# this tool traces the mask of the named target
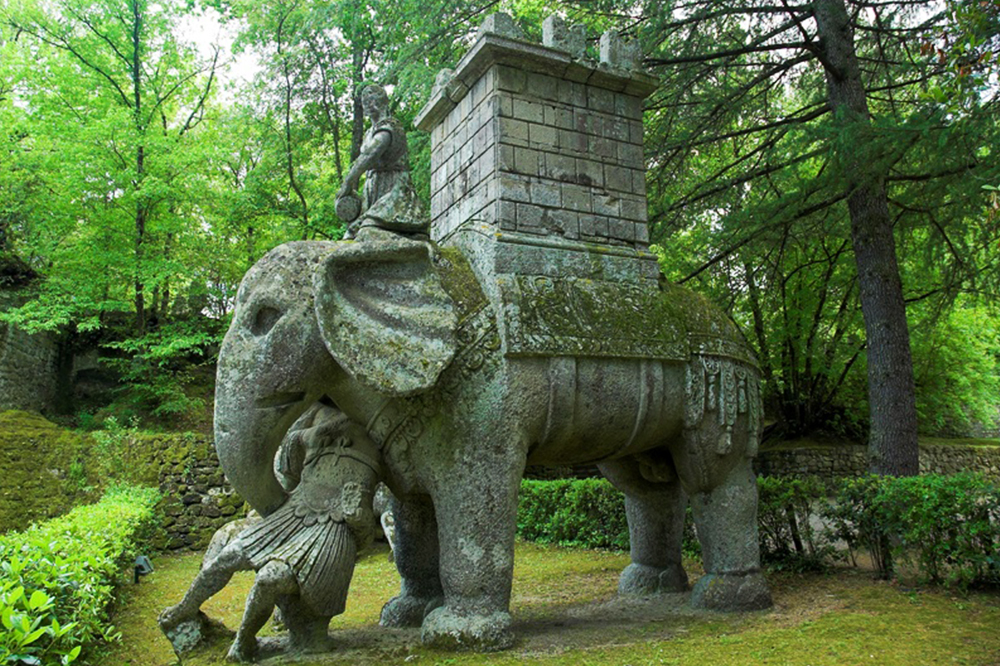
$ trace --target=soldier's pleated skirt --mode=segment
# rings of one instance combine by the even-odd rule
[[[319,616],[334,616],[343,612],[356,558],[356,545],[350,530],[344,523],[332,520],[330,516],[320,516],[302,511],[303,507],[296,507],[294,501],[289,501],[281,508],[241,534],[240,539],[244,551],[256,571],[269,562],[277,560],[286,563],[293,571],[299,584],[300,598]]]

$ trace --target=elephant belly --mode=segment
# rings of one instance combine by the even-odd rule
[[[546,406],[544,422],[529,452],[528,463],[540,465],[566,465],[600,461],[654,448],[680,434],[683,415],[684,368],[682,364],[648,360],[557,357],[543,361],[545,378],[536,384],[536,390],[544,388],[545,396],[538,396]]]

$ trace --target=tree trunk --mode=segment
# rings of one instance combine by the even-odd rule
[[[860,299],[867,337],[869,403],[871,414],[869,445],[870,471],[877,474],[902,476],[918,474],[917,420],[912,361],[905,307],[885,184],[885,174],[863,160],[844,158],[852,178],[848,200],[852,241],[858,273]],[[859,146],[872,125],[854,46],[853,36],[844,0],[813,0],[814,13],[821,39],[819,56],[825,70],[830,104],[845,132],[853,132]]]
[[[136,209],[134,223],[135,236],[134,245],[135,270],[134,285],[135,294],[134,299],[136,319],[135,325],[137,334],[142,335],[145,331],[146,322],[145,315],[145,300],[143,274],[143,256],[146,227],[146,205],[143,200],[142,193],[145,165],[145,156],[144,147],[141,142],[136,149],[136,168],[135,185],[137,193]],[[141,140],[145,130],[142,115],[142,90],[141,85],[142,67],[142,38],[144,11],[145,7],[137,0],[132,0],[130,7],[132,14],[131,36],[132,42],[131,79],[133,90],[133,110],[136,131]]]
[[[364,74],[364,67],[367,61],[363,48],[359,43],[353,44],[352,80],[352,125],[351,150],[350,154],[352,163],[359,157],[364,137],[364,114],[361,93],[363,88]]]

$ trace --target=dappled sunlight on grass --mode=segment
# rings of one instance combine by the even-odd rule
[[[555,665],[624,665],[730,666],[754,664],[807,664],[813,666],[963,664],[973,666],[1000,664],[1000,594],[975,592],[962,596],[947,590],[912,588],[872,580],[869,573],[839,568],[828,574],[770,575],[776,606],[771,612],[729,615],[692,611],[683,593],[655,599],[620,599],[615,593],[618,574],[628,561],[628,555],[518,543],[512,609],[518,641],[511,651],[495,654],[456,654],[429,650],[420,645],[418,629],[389,630],[377,626],[381,605],[398,591],[399,578],[384,551],[369,555],[357,565],[346,612],[330,624],[339,649],[331,654],[291,660],[300,666],[413,664],[438,665],[541,663]],[[166,666],[177,662],[154,620],[160,609],[180,598],[200,565],[200,554],[158,557],[156,572],[131,590],[131,598],[116,617],[124,640],[90,662],[95,666]],[[204,606],[207,613],[235,629],[253,575],[240,573],[228,587]],[[222,639],[184,660],[185,666],[221,666],[228,645]]]

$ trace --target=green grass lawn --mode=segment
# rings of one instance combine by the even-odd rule
[[[867,572],[839,568],[829,574],[771,575],[775,609],[761,613],[726,615],[696,612],[687,607],[685,594],[653,599],[619,599],[615,594],[618,573],[627,563],[627,555],[518,543],[512,609],[518,641],[513,650],[495,654],[448,653],[425,649],[419,643],[419,630],[390,630],[377,626],[380,606],[398,590],[398,576],[383,552],[372,554],[357,565],[346,612],[331,622],[331,632],[340,647],[333,653],[294,660],[300,666],[417,664],[422,665],[504,664],[725,666],[749,664],[835,666],[868,664],[909,666],[949,664],[1000,666],[1000,593],[972,593],[963,596],[949,590],[925,589],[873,581]],[[154,621],[161,608],[178,601],[200,566],[200,554],[157,557],[156,571],[134,587],[116,618],[123,640],[89,659],[93,666],[164,666],[177,663],[167,641]],[[237,627],[252,574],[241,574],[203,609],[232,628]],[[219,640],[184,660],[185,666],[223,665],[227,642]]]

